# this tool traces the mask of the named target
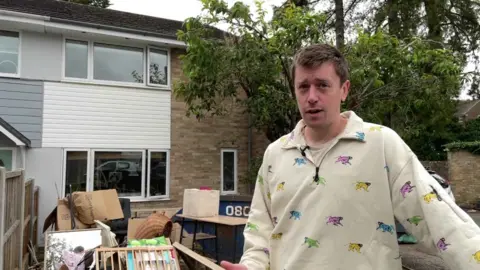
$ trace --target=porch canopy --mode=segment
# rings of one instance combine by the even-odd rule
[[[30,147],[31,143],[32,142],[21,133],[13,127],[10,124],[0,117],[0,132],[8,138],[18,146],[25,146]]]

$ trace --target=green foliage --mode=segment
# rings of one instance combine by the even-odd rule
[[[305,45],[324,41],[322,27],[325,17],[288,4],[272,21],[265,21],[265,13],[260,2],[256,2],[256,15],[250,14],[250,7],[238,1],[230,7],[222,0],[201,0],[207,15],[186,19],[186,31],[179,31],[178,38],[188,44],[187,53],[181,57],[183,72],[187,80],[174,83],[174,95],[184,100],[188,107],[187,115],[194,115],[200,119],[208,115],[221,115],[229,111],[229,101],[238,102],[244,105],[245,111],[251,114],[253,126],[266,132],[267,137],[272,141],[293,129],[300,116],[297,110],[292,79],[290,75],[291,58],[297,49]],[[229,26],[229,35],[221,39],[216,39],[214,26],[220,22]]]
[[[475,154],[480,154],[480,118],[478,118],[467,122],[461,127],[456,129],[456,134],[454,142],[447,144],[444,146],[447,151],[461,150],[465,150]]]
[[[379,31],[373,34],[364,33],[360,31],[358,40],[350,46],[346,53],[351,69],[351,91],[345,105],[345,109],[354,110],[360,114],[365,120],[383,124],[397,131],[422,160],[438,160],[445,159],[445,154],[441,146],[452,140],[451,126],[456,122],[452,116],[456,109],[456,102],[452,99],[458,96],[461,80],[461,59],[455,56],[452,52],[442,49],[431,49],[425,40],[414,38],[407,42]]]
[[[111,5],[110,0],[63,0],[63,1],[76,3],[78,4],[89,5],[94,7],[103,8],[107,8]]]
[[[455,142],[444,145],[447,151],[464,150],[470,152],[474,154],[480,155],[480,141],[474,141],[470,142]]]
[[[260,156],[252,158],[251,162],[246,174],[242,179],[242,182],[246,184],[250,187],[251,191],[253,191],[253,189],[257,180],[258,175],[260,167],[261,167],[263,159],[263,156]]]

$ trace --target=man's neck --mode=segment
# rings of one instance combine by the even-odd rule
[[[313,147],[323,144],[331,140],[336,137],[341,133],[342,133],[346,126],[348,121],[346,117],[339,116],[338,120],[333,122],[329,127],[321,129],[314,129],[309,127],[305,127],[305,133],[304,133],[307,144]]]

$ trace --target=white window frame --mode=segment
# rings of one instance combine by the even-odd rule
[[[17,152],[18,148],[14,147],[0,147],[0,150],[11,150],[12,152],[12,171],[16,169],[17,167],[16,160],[17,162]]]
[[[161,149],[149,149],[148,152],[147,163],[147,167],[146,174],[147,172],[146,193],[146,198],[149,199],[164,199],[169,198],[170,194],[170,152],[169,150]],[[150,163],[151,157],[151,153],[153,152],[165,152],[166,154],[166,190],[165,188],[166,193],[165,195],[155,196],[150,196],[150,181],[151,161]]]
[[[170,88],[171,80],[170,75],[171,77],[171,52],[169,48],[163,48],[156,46],[147,46],[146,51],[147,52],[146,57],[147,62],[146,67],[146,71],[145,71],[147,74],[146,78],[147,78],[146,84],[149,86],[158,87],[165,87]],[[166,76],[167,80],[167,85],[150,83],[150,69],[149,71],[150,65],[150,50],[152,49],[161,50],[166,52],[167,54],[167,72]]]
[[[237,194],[238,192],[238,153],[237,149],[221,149],[221,167],[220,171],[221,175],[221,181],[220,186],[221,194],[227,195],[232,194]],[[233,152],[234,154],[234,190],[232,191],[225,191],[223,190],[224,186],[224,177],[223,179],[224,174],[223,170],[224,166],[224,153],[226,153],[226,152],[230,153]]]
[[[5,31],[11,32],[18,33],[18,37],[19,41],[18,46],[18,57],[17,61],[18,61],[17,69],[17,73],[0,73],[0,77],[6,77],[15,78],[19,78],[21,73],[21,62],[22,58],[21,57],[22,39],[22,31],[12,30],[8,29],[4,29],[0,28],[0,30]]]
[[[170,150],[166,149],[115,149],[93,148],[64,148],[63,151],[62,178],[62,187],[61,196],[65,198],[66,176],[66,162],[67,152],[87,152],[87,178],[86,191],[89,192],[93,191],[94,184],[94,180],[95,152],[142,152],[142,187],[141,196],[132,196],[120,197],[130,199],[132,202],[139,201],[170,200]],[[149,196],[150,172],[150,164],[151,152],[166,152],[167,156],[166,173],[166,195],[158,196]]]
[[[131,87],[166,90],[171,90],[172,63],[171,62],[171,49],[167,47],[163,47],[155,45],[144,45],[144,46],[127,42],[124,43],[100,40],[84,39],[86,38],[69,37],[63,36],[62,57],[62,81],[68,82],[79,83],[95,84],[113,86]],[[135,48],[143,50],[143,72],[144,82],[142,83],[126,82],[117,81],[99,80],[94,79],[94,48],[95,44],[102,44],[114,46],[119,46]],[[66,44],[68,40],[87,42],[88,58],[87,63],[88,61],[87,79],[67,77],[65,72],[66,66]],[[166,51],[167,53],[167,72],[168,70],[167,79],[167,85],[155,84],[149,83],[149,61],[150,63],[149,56],[150,48]]]
[[[90,149],[82,148],[65,148],[67,149],[63,149],[63,154],[62,175],[62,186],[61,195],[63,199],[66,195],[65,193],[66,187],[66,168],[67,156],[67,152],[87,152],[87,166],[86,187],[86,191],[90,191],[89,188],[89,184],[90,164],[90,158],[91,152],[90,154]]]

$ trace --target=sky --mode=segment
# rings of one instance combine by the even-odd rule
[[[200,0],[109,0],[112,4],[111,9],[153,16],[182,21],[189,17],[195,16],[201,13],[202,5]],[[283,2],[283,0],[264,0],[264,6],[268,7],[275,3],[277,5]],[[251,6],[254,6],[254,0],[243,0],[244,3]],[[238,1],[239,0],[226,0],[230,5]]]
[[[111,9],[140,14],[176,20],[182,21],[187,18],[199,15],[202,11],[202,5],[200,0],[110,0],[111,4],[112,4]],[[279,5],[285,0],[264,0],[264,8],[270,7],[273,5]],[[244,3],[252,7],[254,6],[254,0],[243,0]],[[473,70],[473,63],[471,63],[467,66],[465,71]],[[464,92],[460,95],[460,99],[470,99]],[[225,1],[231,5],[239,0],[227,0]],[[218,27],[224,30],[228,30],[223,26],[218,24]]]

